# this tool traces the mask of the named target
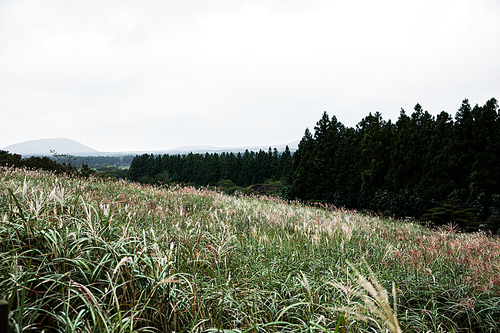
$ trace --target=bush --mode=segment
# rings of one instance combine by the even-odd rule
[[[461,202],[453,199],[453,200],[440,206],[429,209],[420,217],[420,220],[425,221],[429,221],[436,225],[443,225],[452,223],[456,223],[458,225],[463,228],[474,228],[474,226],[470,225],[474,218],[472,213],[472,209],[462,207]]]

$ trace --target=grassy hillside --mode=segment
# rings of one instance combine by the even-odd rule
[[[499,332],[500,325],[500,239],[483,234],[461,234],[451,226],[433,231],[408,222],[399,222],[326,207],[311,208],[297,203],[286,203],[274,198],[229,196],[212,191],[176,187],[160,188],[96,179],[74,179],[41,172],[0,168],[0,296],[9,301],[11,306],[10,324],[14,332],[28,331],[81,332],[200,332],[205,331],[248,332],[363,332],[367,331],[440,332]]]

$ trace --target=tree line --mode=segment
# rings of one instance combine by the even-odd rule
[[[51,157],[43,156],[31,156],[27,158],[23,158],[20,154],[11,153],[7,151],[0,150],[0,166],[19,168],[24,168],[49,171],[59,174],[63,174],[64,173],[76,176],[86,177],[98,174],[95,170],[89,167],[88,164],[84,163],[77,164],[76,162],[77,158],[73,156],[64,154],[55,154]]]
[[[11,153],[7,151],[0,150],[0,166],[25,167],[31,169],[40,169],[60,173],[70,173],[75,175],[79,174],[84,176],[97,175],[104,178],[108,177],[121,178],[126,178],[127,174],[127,169],[122,168],[129,166],[135,155],[117,156],[76,156],[65,154],[58,154],[54,151],[52,156],[32,156],[24,158],[19,154]]]
[[[261,150],[257,152],[247,150],[243,153],[217,153],[173,155],[166,154],[162,155],[145,154],[135,157],[132,161],[127,176],[129,180],[144,183],[156,184],[161,183],[187,183],[199,186],[216,185],[229,182],[242,187],[269,181],[285,181],[289,174],[292,166],[292,155],[287,145],[284,151],[280,152],[275,148],[267,151]]]
[[[59,163],[49,157],[32,156],[28,158],[22,158],[21,154],[16,154],[10,153],[6,151],[0,150],[0,166],[10,166],[19,168],[24,167],[32,169],[40,169],[48,171],[53,171],[57,173],[62,173],[66,171],[71,170],[73,167],[69,165],[64,165],[61,163]]]
[[[385,121],[379,112],[366,116],[353,128],[344,126],[335,116],[331,117],[325,112],[314,128],[314,134],[307,129],[294,155],[292,168],[289,179],[288,197],[309,201],[321,201],[358,210],[370,210],[398,217],[410,216],[432,221],[439,224],[454,221],[465,225],[472,220],[488,222],[496,228],[500,225],[500,136],[500,114],[496,99],[492,98],[482,106],[477,105],[472,108],[466,98],[454,117],[444,111],[434,117],[417,104],[410,116],[402,108],[397,122]]]

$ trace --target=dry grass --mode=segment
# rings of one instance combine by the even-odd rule
[[[42,172],[1,168],[0,174],[0,296],[9,300],[12,310],[10,321],[13,331],[108,332],[252,331],[327,332],[403,331],[408,332],[499,331],[500,303],[500,240],[485,234],[462,234],[450,227],[432,231],[411,223],[384,220],[330,207],[308,207],[295,202],[288,203],[276,198],[230,196],[202,189],[176,187],[162,188],[96,179],[74,179]]]

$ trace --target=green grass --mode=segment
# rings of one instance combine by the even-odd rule
[[[484,234],[463,234],[451,227],[431,230],[412,223],[389,220],[324,206],[315,208],[267,197],[228,196],[214,191],[178,187],[162,188],[92,178],[86,180],[54,175],[43,172],[0,168],[0,298],[6,299],[11,306],[10,322],[13,332],[41,331],[52,332],[324,332],[499,332],[500,325],[500,239]]]

